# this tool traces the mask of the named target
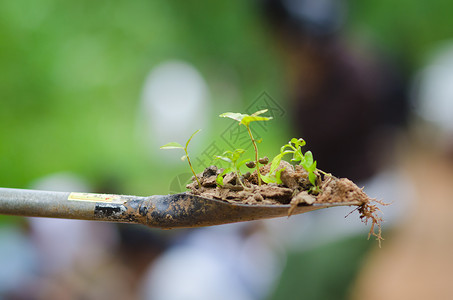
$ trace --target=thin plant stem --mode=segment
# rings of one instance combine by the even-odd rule
[[[244,184],[243,183],[240,178],[240,174],[236,165],[235,166],[236,171],[235,173],[237,177],[237,181],[239,181],[239,182],[245,190],[245,188],[246,188]]]
[[[184,148],[184,152],[185,151],[188,162],[188,163],[193,174],[194,175],[200,189],[201,187],[201,185],[199,180],[194,170],[186,148]]]
[[[261,177],[259,169],[258,154],[258,149],[254,138],[253,137],[252,133],[249,126],[247,125],[246,127],[253,144],[255,152],[255,161],[257,174],[258,180],[258,184],[260,187],[261,183]]]
[[[330,173],[325,172],[319,169],[316,169],[316,170],[326,176],[328,176],[332,177],[332,174]]]

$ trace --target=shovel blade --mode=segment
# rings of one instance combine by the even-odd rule
[[[290,205],[252,205],[228,202],[214,199],[210,199],[186,193],[162,196],[153,196],[149,197],[148,209],[145,224],[151,227],[168,228],[180,228],[210,226],[230,223],[282,217],[288,216]],[[304,213],[324,208],[339,206],[346,206],[359,205],[359,202],[345,202],[343,203],[315,203],[311,205],[304,205],[296,207],[293,211],[292,215]]]

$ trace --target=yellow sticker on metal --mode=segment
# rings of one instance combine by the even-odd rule
[[[84,193],[74,193],[74,192],[69,195],[68,200],[75,201],[82,201],[95,202],[116,203],[120,203],[124,202],[119,195],[105,194]]]

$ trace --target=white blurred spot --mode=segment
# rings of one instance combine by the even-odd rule
[[[424,119],[436,125],[442,131],[446,133],[453,133],[453,42],[446,44],[434,51],[427,65],[417,76],[415,87],[416,112]]]
[[[145,135],[145,139],[149,142],[152,149],[157,149],[162,145],[173,141],[184,144],[193,132],[199,129],[205,129],[210,116],[210,104],[208,100],[209,94],[207,84],[199,72],[191,65],[187,63],[179,61],[167,61],[152,69],[146,80],[143,93],[141,112],[144,117]],[[173,155],[171,161],[175,161]]]

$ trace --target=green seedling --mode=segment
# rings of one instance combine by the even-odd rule
[[[286,169],[286,167],[281,169],[277,170],[272,171],[274,172],[268,171],[270,172],[266,175],[261,175],[262,180],[267,184],[272,183],[282,184],[283,183],[281,179],[281,172]]]
[[[194,135],[198,133],[201,129],[195,131],[186,142],[185,147],[180,144],[176,142],[171,142],[167,144],[160,147],[160,149],[180,149],[184,150],[185,154],[185,155],[180,158],[183,162],[186,158],[187,160],[190,168],[198,184],[199,188],[201,188],[201,185],[199,180],[193,168],[188,152],[188,146],[190,142]]]
[[[268,117],[258,116],[268,111],[268,109],[264,109],[256,112],[251,115],[238,113],[227,112],[218,116],[221,117],[230,118],[239,122],[239,125],[245,125],[254,147],[255,155],[255,161],[258,180],[258,184],[261,185],[261,175],[259,170],[258,153],[257,142],[261,142],[256,140],[255,140],[252,134],[250,127],[250,123],[254,121],[267,121],[272,119],[272,117]]]
[[[216,179],[216,183],[220,186],[223,186],[223,176],[228,173],[233,171],[236,175],[240,184],[245,188],[244,184],[243,183],[240,178],[241,177],[240,168],[243,165],[248,161],[248,159],[238,162],[238,161],[240,157],[246,150],[242,149],[237,149],[233,151],[226,151],[220,156],[215,156],[215,159],[219,159],[228,163],[229,167],[225,168],[223,172],[218,175]]]
[[[307,144],[303,139],[292,138],[290,142],[281,147],[280,152],[272,161],[270,169],[268,176],[271,180],[277,177],[277,172],[282,170],[277,170],[283,157],[287,154],[293,154],[291,161],[295,161],[299,163],[308,173],[309,182],[313,185],[312,192],[319,192],[319,187],[316,182],[317,177],[315,173],[317,164],[315,160],[314,162],[312,151],[307,151],[303,155],[301,148]]]

